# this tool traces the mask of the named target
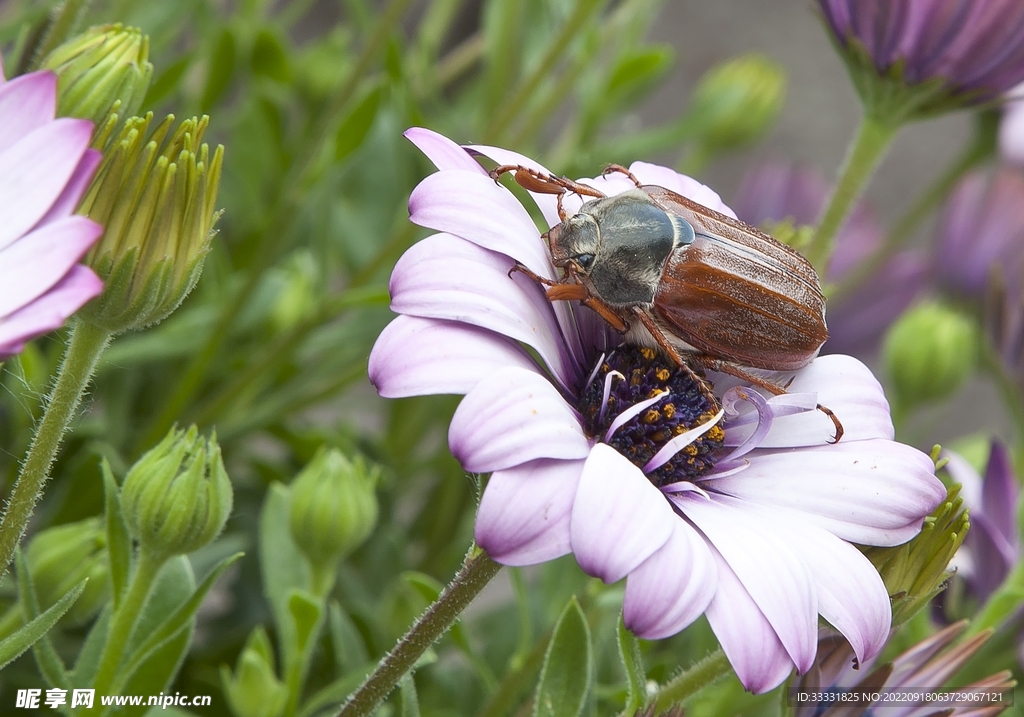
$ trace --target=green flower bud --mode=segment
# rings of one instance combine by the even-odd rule
[[[84,591],[63,619],[73,624],[85,623],[97,614],[109,598],[108,562],[105,530],[101,519],[94,517],[73,523],[48,528],[35,535],[28,544],[26,557],[35,587],[40,609],[47,609],[85,578],[89,578]]]
[[[53,70],[58,76],[58,115],[90,119],[99,126],[112,110],[125,118],[137,113],[148,90],[154,67],[148,62],[149,38],[136,28],[114,24],[94,27],[56,47],[44,60],[41,68]]]
[[[697,134],[706,151],[714,152],[738,148],[754,142],[766,133],[780,112],[784,101],[786,77],[782,67],[761,54],[749,54],[737,57],[713,67],[701,79],[693,94],[688,115],[697,128]]]
[[[105,291],[78,313],[81,319],[114,333],[141,328],[157,323],[174,311],[198,281],[217,216],[215,205],[223,157],[223,147],[218,147],[211,158],[206,144],[200,144],[209,118],[186,120],[172,133],[174,117],[170,116],[150,131],[152,113],[143,118],[130,118],[108,146],[97,175],[78,210],[106,227],[103,237],[88,253],[86,261],[106,283]]]
[[[233,675],[227,665],[221,665],[221,680],[224,694],[233,714],[237,717],[279,717],[284,711],[288,695],[287,687],[279,680],[275,672],[273,651],[265,630],[261,626],[254,629],[240,654]]]
[[[145,550],[149,550],[153,555],[165,557],[192,552],[210,543],[222,530],[230,513],[232,504],[232,490],[215,436],[206,441],[199,436],[197,428],[193,426],[186,432],[173,427],[162,442],[145,454],[130,470],[124,482],[121,495],[124,517],[129,531]]]
[[[295,480],[292,486],[290,517],[291,532],[297,544],[315,568],[327,567],[354,550],[369,536],[377,521],[378,505],[374,489],[379,476],[378,469],[369,469],[360,457],[351,461],[337,449],[325,450],[321,449]]]
[[[926,605],[943,589],[952,572],[946,568],[966,536],[970,524],[967,511],[963,509],[963,499],[959,497],[960,486],[956,485],[948,491],[947,498],[924,522],[921,532],[907,543],[898,546],[865,548],[865,554],[878,570],[893,601],[893,627],[899,627]]]
[[[893,387],[895,408],[904,412],[921,403],[946,397],[958,390],[974,371],[977,359],[978,339],[976,326],[971,319],[952,309],[936,303],[924,303],[912,308],[899,318],[888,331],[883,344],[883,362]]]

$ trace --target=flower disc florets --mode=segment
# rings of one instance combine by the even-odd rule
[[[593,378],[583,392],[578,407],[583,419],[585,432],[600,440],[607,435],[606,442],[642,470],[672,438],[713,420],[719,409],[689,372],[673,365],[652,349],[622,345],[601,361]],[[692,480],[710,472],[714,465],[717,451],[724,446],[725,431],[717,424],[699,438],[679,451],[672,459],[646,476],[658,487],[682,480]]]

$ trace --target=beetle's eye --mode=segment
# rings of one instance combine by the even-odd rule
[[[575,256],[575,259],[579,264],[585,271],[589,271],[592,265],[595,258],[593,254],[586,253]]]

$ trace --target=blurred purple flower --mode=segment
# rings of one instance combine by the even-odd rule
[[[947,681],[967,663],[990,637],[990,633],[977,634],[954,647],[950,646],[968,624],[965,620],[947,627],[915,645],[888,663],[864,675],[871,665],[855,661],[855,654],[848,641],[830,629],[822,629],[815,665],[793,685],[790,691],[794,717],[856,717],[882,714],[889,717],[994,717],[1011,704],[1006,696],[1015,683],[1009,670],[994,674],[970,685],[949,690],[943,689]],[[842,696],[882,695],[887,693],[888,699],[842,699]],[[907,694],[920,694],[919,700],[907,700]],[[944,693],[955,693],[944,699],[935,698]],[[809,695],[811,699],[798,699],[799,694]],[[815,695],[829,695],[816,700]]]
[[[998,144],[1000,156],[1005,162],[1020,167],[1024,166],[1024,83],[1016,86],[1007,93],[1006,102],[1003,107],[998,130]]]
[[[1024,80],[1024,4],[1016,0],[818,0],[825,19],[840,46],[866,55],[877,75],[893,77],[912,87],[939,80],[940,84],[922,96],[921,102],[939,105],[950,100],[960,106],[991,101]]]
[[[744,686],[759,693],[779,685],[794,667],[805,672],[814,661],[819,613],[847,636],[861,660],[876,654],[890,630],[891,606],[878,572],[852,544],[897,545],[911,539],[945,494],[927,455],[895,441],[887,404],[878,383],[864,365],[847,356],[824,357],[798,372],[777,377],[793,393],[768,398],[724,376],[710,375],[724,409],[717,412],[683,371],[666,365],[653,351],[615,345],[619,339],[594,313],[563,301],[551,305],[537,285],[519,273],[508,275],[516,260],[543,277],[557,277],[532,218],[511,192],[493,181],[463,148],[429,130],[411,129],[406,134],[440,169],[417,186],[409,200],[412,221],[440,232],[416,244],[399,260],[391,279],[392,308],[401,315],[383,331],[370,356],[369,375],[382,396],[465,393],[448,431],[451,450],[468,472],[491,474],[479,508],[474,537],[495,560],[510,565],[530,565],[573,553],[583,570],[610,583],[627,578],[623,608],[626,625],[641,637],[657,639],[679,632],[704,612]],[[664,186],[724,213],[732,214],[711,189],[660,166],[636,162],[630,168],[642,181]],[[494,147],[470,147],[491,160],[546,170],[523,156]],[[839,445],[829,445],[833,424],[813,408],[819,400],[840,415],[847,433]],[[611,195],[633,188],[623,176],[584,180]],[[558,222],[552,195],[533,195],[549,226]],[[579,197],[565,197],[568,212],[579,210]]]
[[[988,291],[993,271],[1000,271],[999,279],[1010,297],[1019,296],[1024,286],[1022,274],[1024,270],[1024,178],[1016,171],[1004,167],[992,172],[975,172],[964,178],[947,199],[939,220],[936,244],[935,273],[941,285],[956,294],[976,300],[982,300]]]
[[[971,528],[951,564],[956,567],[959,576],[965,578],[972,596],[981,604],[1000,586],[1020,557],[1021,551],[1017,513],[1020,495],[1017,479],[1007,450],[999,441],[993,441],[983,479],[964,458],[949,450],[943,454],[949,459],[947,468],[953,480],[962,485],[961,494],[970,513]]]
[[[92,122],[74,119],[55,119],[57,77],[51,72],[35,72],[4,83],[0,70],[0,159],[0,205],[5,219],[0,227],[0,358],[18,353],[29,339],[60,327],[70,315],[102,290],[102,284],[92,270],[76,263],[103,232],[99,225],[73,213],[99,162],[100,153],[88,148],[92,133]]]
[[[913,301],[925,286],[928,271],[926,259],[917,251],[903,251],[892,258],[866,281],[841,300],[829,302],[827,316],[829,339],[823,347],[823,353],[846,353],[864,357],[874,353],[885,330]],[[736,196],[735,207],[740,219],[756,226],[769,222],[791,221],[798,226],[816,223],[830,192],[828,182],[813,168],[775,161],[766,163],[748,172]],[[837,237],[836,249],[830,262],[827,277],[830,282],[839,282],[873,253],[882,242],[882,231],[870,210],[862,203],[857,206]]]

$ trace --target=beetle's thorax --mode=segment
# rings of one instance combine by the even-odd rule
[[[585,203],[578,213],[552,229],[549,234],[550,251],[555,265],[563,268],[571,266],[595,296],[612,306],[625,307],[649,304],[653,301],[666,262],[675,247],[692,239],[692,230],[686,222],[671,216],[658,206],[642,191],[638,189]]]

